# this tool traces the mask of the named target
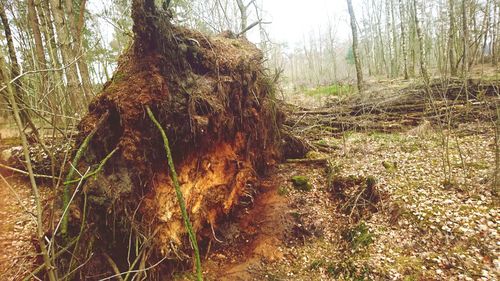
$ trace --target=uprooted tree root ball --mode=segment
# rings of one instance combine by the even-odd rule
[[[146,105],[151,108],[168,136],[182,191],[193,227],[199,236],[211,236],[219,218],[230,212],[246,189],[258,187],[258,179],[279,158],[279,129],[283,116],[275,107],[273,95],[273,81],[264,72],[261,52],[245,39],[222,37],[209,38],[200,33],[171,25],[167,14],[156,9],[152,1],[133,1],[133,13],[135,38],[131,47],[121,58],[113,78],[105,84],[103,91],[90,105],[89,112],[79,125],[81,141],[91,132],[103,115],[108,115],[91,140],[81,167],[96,165],[112,151],[118,149],[95,179],[87,181],[84,188],[86,198],[81,198],[80,211],[83,211],[83,201],[87,201],[86,237],[89,244],[99,245],[103,252],[102,258],[95,257],[85,266],[89,269],[109,264],[104,257],[108,254],[121,270],[128,270],[127,259],[161,256],[176,259],[183,259],[191,252],[174,189],[169,174],[163,143],[159,132],[146,113]],[[70,231],[79,231],[79,221],[72,217]]]

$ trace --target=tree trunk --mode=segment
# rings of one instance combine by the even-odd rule
[[[388,53],[388,57],[389,65],[387,76],[392,78],[394,75],[395,69],[394,64],[394,60],[395,54],[394,56],[395,49],[393,50],[391,42],[392,42],[390,28],[391,30],[391,23],[390,18],[391,20],[390,14],[391,16],[390,5],[389,0],[385,0],[385,26],[386,40],[387,40],[386,44]]]
[[[467,79],[469,63],[469,45],[468,47],[469,39],[468,24],[467,9],[466,0],[462,0],[462,9],[463,37],[463,57],[462,66],[463,76]]]
[[[484,59],[485,51],[487,47],[487,42],[489,34],[490,18],[490,0],[487,0],[485,6],[485,12],[483,22],[483,43],[481,47],[481,64],[484,64]]]
[[[404,79],[407,80],[409,79],[408,70],[407,52],[406,43],[406,37],[404,25],[404,9],[403,5],[402,0],[399,0],[400,19],[401,23],[400,22],[401,34],[401,43],[403,58],[403,69]]]
[[[497,24],[498,19],[497,8],[498,6],[497,1],[492,1],[494,2],[493,7],[493,21],[491,35],[492,33],[491,39],[492,37],[491,44],[491,54],[492,64],[495,65],[497,64],[496,51],[496,41],[498,29],[498,22]]]
[[[45,41],[44,41],[48,56],[47,65],[51,68],[61,68],[62,66],[57,50],[57,44],[55,40],[55,33],[51,15],[50,7],[48,1],[35,0],[35,8],[37,9],[43,29],[42,30]],[[69,104],[67,95],[64,94],[63,75],[62,71],[49,72],[50,87],[54,87],[56,95],[53,97],[60,102],[55,103],[52,109],[53,112],[58,112],[63,115],[65,105]],[[60,122],[64,123],[67,119],[63,118]],[[54,119],[58,118],[53,114]]]
[[[363,76],[362,71],[361,64],[358,51],[358,36],[357,31],[356,20],[351,0],[347,0],[349,14],[350,16],[350,21],[353,40],[352,49],[353,47],[353,53],[355,64],[357,79],[357,83],[358,91],[362,93],[363,87]]]
[[[85,23],[85,16],[86,0],[81,0],[79,9],[78,18],[76,18],[74,13],[73,6],[73,2],[70,0],[66,0],[66,11],[70,24],[73,36],[72,47],[73,53],[76,57],[81,56],[77,61],[78,68],[86,101],[88,103],[93,95],[91,79],[90,79],[87,62],[83,52],[82,43],[83,40],[82,33]]]
[[[36,60],[35,69],[40,70],[47,68],[46,61],[42,38],[40,28],[40,24],[38,20],[37,12],[35,6],[34,0],[27,0],[28,16],[28,21],[33,34],[35,49]],[[41,81],[41,85],[40,90],[43,95],[48,89],[48,76],[47,72],[41,72],[40,75]],[[49,99],[50,102],[53,103],[53,100]]]
[[[398,62],[399,62],[399,54],[400,56],[399,50],[397,44],[397,32],[395,18],[395,13],[394,8],[395,10],[394,0],[390,0],[391,14],[391,21],[392,41],[394,53],[394,57],[391,63],[392,63],[392,67],[394,71],[392,76],[396,76],[399,75],[400,70]]]
[[[69,33],[67,27],[68,23],[66,21],[62,4],[59,0],[50,0],[51,10],[52,14],[54,18],[56,31],[62,59],[62,63],[67,67],[65,70],[67,81],[67,94],[70,99],[72,108],[75,110],[79,107],[79,98],[80,90],[78,85],[79,83],[76,67],[76,64],[71,61],[75,58],[72,52],[70,38]],[[73,65],[68,66],[71,62]]]
[[[429,81],[429,77],[425,60],[426,60],[425,52],[425,48],[423,42],[423,37],[419,22],[417,7],[417,0],[413,0],[414,18],[415,22],[415,26],[417,37],[419,47],[420,57],[420,61],[421,73],[425,83],[427,84]]]
[[[12,32],[10,26],[9,21],[6,14],[4,5],[2,1],[0,1],[0,17],[4,30],[5,37],[7,42],[7,46],[10,62],[10,75],[12,79],[18,77],[20,74],[20,69],[12,36]],[[19,106],[19,111],[22,122],[24,126],[28,122],[29,118],[27,110],[27,106],[23,99],[22,90],[22,84],[21,79],[17,79],[13,84],[13,91],[16,102]],[[7,102],[11,107],[12,105],[7,99]],[[9,83],[9,81],[4,81],[5,83]]]
[[[247,28],[247,19],[248,21],[247,7],[243,2],[243,0],[236,0],[237,5],[240,12],[240,32],[242,32],[244,33],[240,36],[246,37],[244,30]]]
[[[448,55],[449,59],[450,71],[451,76],[456,76],[457,74],[457,67],[455,59],[455,45],[454,47],[455,39],[455,25],[456,27],[454,12],[454,1],[456,0],[448,0],[449,18],[449,26],[448,47]]]

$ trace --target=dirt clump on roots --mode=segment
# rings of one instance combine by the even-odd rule
[[[195,231],[217,227],[218,219],[230,212],[247,189],[258,187],[259,180],[280,157],[279,128],[284,115],[275,108],[273,81],[265,72],[262,53],[246,39],[222,37],[208,37],[198,32],[175,26],[170,23],[167,12],[157,9],[152,1],[133,1],[134,42],[118,62],[118,67],[111,80],[106,83],[101,93],[90,105],[89,112],[79,124],[80,142],[98,126],[87,150],[82,166],[96,165],[114,149],[119,148],[99,174],[85,184],[84,190],[88,200],[88,213],[87,226],[94,229],[87,232],[104,251],[109,251],[117,265],[131,253],[121,255],[115,249],[120,248],[124,253],[132,241],[154,250],[141,252],[133,251],[133,255],[160,256],[181,259],[191,254],[174,188],[168,172],[167,159],[160,133],[146,114],[146,106],[149,106],[167,134],[188,212]],[[98,266],[98,259],[93,260],[86,267]],[[78,226],[79,221],[73,219],[73,225]],[[106,119],[98,125],[103,115]]]

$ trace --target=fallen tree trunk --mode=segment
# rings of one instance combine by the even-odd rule
[[[103,251],[107,251],[120,269],[127,270],[126,260],[130,236],[153,250],[131,254],[143,257],[165,256],[175,258],[183,257],[182,252],[189,249],[189,244],[167,164],[167,159],[160,133],[146,113],[149,106],[168,136],[182,192],[193,228],[201,236],[205,227],[216,228],[218,219],[231,211],[237,205],[239,197],[249,188],[258,188],[258,180],[280,157],[279,129],[284,116],[275,108],[273,81],[264,73],[262,52],[245,39],[219,37],[209,38],[198,32],[174,26],[170,23],[167,12],[158,10],[152,0],[134,0],[133,13],[135,38],[132,46],[119,60],[118,67],[111,80],[105,84],[101,94],[91,103],[88,113],[79,125],[81,141],[91,133],[103,114],[110,114],[96,131],[88,146],[82,166],[96,165],[112,151],[117,149],[96,178],[87,182],[85,188],[89,204],[88,224],[91,228],[86,235],[92,235]],[[85,267],[94,269],[105,264],[104,259],[93,258]],[[75,227],[79,221],[73,219],[72,223]]]

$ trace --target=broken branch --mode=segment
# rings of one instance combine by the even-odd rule
[[[184,199],[181,191],[180,186],[170,150],[169,141],[166,134],[161,125],[157,120],[154,115],[149,106],[146,106],[147,113],[152,122],[154,123],[160,132],[164,143],[164,146],[167,157],[168,164],[170,171],[170,175],[173,182],[177,198],[181,209],[181,213],[187,230],[190,241],[194,250],[195,258],[195,262],[197,274],[197,280],[201,281],[203,279],[202,276],[200,256],[197,242],[196,237],[191,224],[186,208]]]

